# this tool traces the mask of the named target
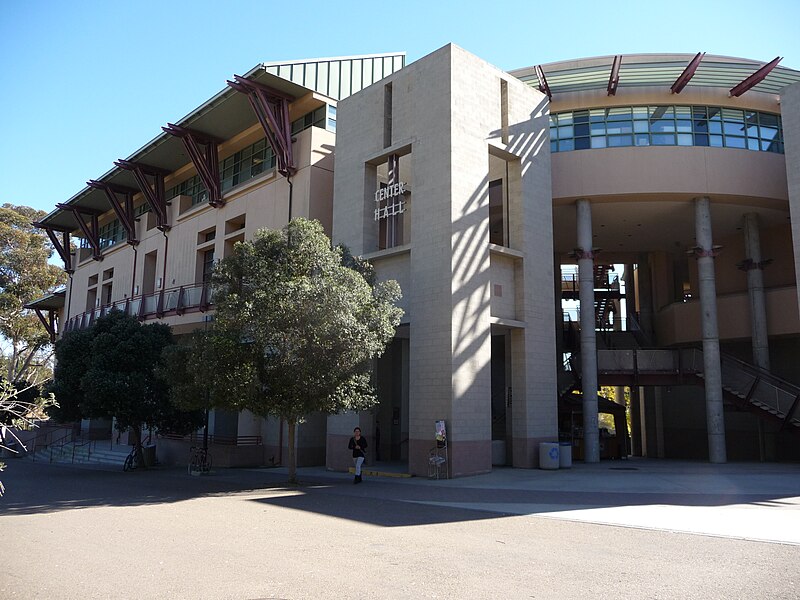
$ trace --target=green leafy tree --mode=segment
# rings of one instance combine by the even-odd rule
[[[51,390],[61,406],[51,409],[52,416],[62,421],[77,418],[116,418],[116,427],[120,430],[131,429],[137,448],[142,440],[142,426],[154,427],[158,430],[184,434],[196,429],[202,423],[202,414],[198,411],[183,411],[170,402],[169,385],[163,377],[162,352],[175,343],[169,327],[159,323],[143,325],[135,318],[113,310],[107,315],[98,319],[88,330],[67,333],[56,345],[56,366]]]
[[[288,427],[288,465],[290,482],[296,482],[295,436],[297,424],[313,412],[335,413],[370,408],[378,400],[370,381],[372,359],[382,354],[393,336],[403,311],[395,305],[400,296],[399,285],[393,281],[375,283],[371,266],[338,248],[332,248],[319,222],[296,218],[281,231],[261,229],[250,242],[236,244],[233,254],[218,265],[212,279],[216,312],[214,327],[207,340],[205,369],[215,375],[211,390],[215,403],[284,419]]]
[[[65,282],[66,274],[57,266],[47,263],[54,250],[43,232],[33,227],[32,223],[44,217],[45,213],[28,207],[4,204],[0,209],[0,343],[4,375],[11,382],[26,381],[38,384],[49,375],[48,363],[52,350],[48,335],[33,312],[22,307],[28,303],[48,293]]]

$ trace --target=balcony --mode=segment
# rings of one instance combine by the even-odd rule
[[[88,328],[99,318],[114,310],[119,310],[127,315],[136,317],[140,320],[160,319],[166,316],[179,315],[189,312],[206,312],[213,304],[213,292],[209,283],[200,283],[192,285],[162,290],[157,292],[135,296],[114,302],[74,316],[67,321],[64,328],[64,332]]]

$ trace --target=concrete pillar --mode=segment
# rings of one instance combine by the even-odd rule
[[[554,296],[556,335],[556,345],[557,371],[563,370],[564,336],[564,322],[562,302],[562,285],[561,262],[560,254],[554,253]]]
[[[594,257],[592,249],[592,234],[591,205],[588,200],[581,199],[577,200],[577,228],[581,341],[581,369],[583,404],[584,460],[588,463],[599,462],[598,404],[597,397],[597,368],[594,285]]]
[[[759,230],[758,213],[749,213],[744,216],[744,232],[748,291],[750,303],[753,361],[756,366],[766,369],[770,368],[766,312]]]
[[[747,276],[748,292],[750,303],[753,364],[768,371],[770,367],[765,297],[763,283],[763,268],[760,245],[759,220],[757,213],[749,213],[744,216],[745,266]],[[759,439],[760,460],[765,461],[767,453],[763,418],[756,417]]]
[[[635,289],[635,280],[633,266],[632,264],[625,264],[624,267],[623,279],[625,284],[625,314],[623,315],[625,319],[625,330],[632,331],[632,326],[631,316],[635,317],[636,304],[637,298],[637,293]]]
[[[654,339],[653,314],[653,300],[652,277],[651,269],[648,254],[640,254],[637,269],[637,278],[638,284],[636,292],[638,297],[639,315],[639,323],[645,338],[652,341]]]
[[[710,463],[726,463],[725,434],[717,312],[714,261],[710,207],[710,200],[706,197],[695,198],[696,248],[701,314],[705,391],[709,453]]]
[[[642,420],[643,418],[641,407],[640,386],[632,386],[630,389],[631,401],[630,405],[631,415],[631,454],[634,456],[643,456],[642,448],[643,434]]]

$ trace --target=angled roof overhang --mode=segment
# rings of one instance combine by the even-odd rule
[[[65,306],[65,290],[60,290],[46,295],[25,305],[24,308],[34,310],[58,310]]]
[[[224,140],[230,138],[258,122],[245,96],[227,87],[174,124],[201,132],[211,137]],[[190,162],[181,140],[166,133],[162,133],[129,156],[125,160],[172,172]],[[314,91],[268,72],[267,65],[262,63],[247,72],[243,77],[271,87],[296,100]],[[110,211],[111,207],[103,190],[87,186],[64,203],[93,211]],[[72,212],[57,208],[38,222],[42,225],[57,230],[76,230],[79,226]],[[129,188],[137,188],[136,179],[130,171],[115,167],[96,179],[101,182]]]
[[[619,88],[652,86],[663,87],[668,90],[675,84],[697,55],[691,54],[627,54],[619,67]],[[538,65],[546,76],[553,97],[565,93],[607,89],[615,60],[613,55]],[[729,90],[747,78],[762,67],[763,62],[747,59],[705,54],[690,79],[686,81],[686,87],[717,87]],[[772,69],[764,78],[751,88],[755,92],[778,94],[785,87],[800,80],[800,71],[779,66]],[[539,84],[535,66],[510,71],[509,73],[535,87]]]
[[[304,97],[299,110],[307,112],[326,102],[333,103],[404,67],[405,52],[386,53],[304,60],[260,63],[242,76],[247,79],[266,86],[289,97],[292,102]],[[174,124],[218,140],[227,140],[259,122],[246,96],[227,87]],[[169,172],[173,172],[190,162],[182,140],[167,133],[162,133],[124,160]],[[110,211],[111,207],[103,190],[88,186],[63,203],[90,211]],[[56,209],[38,222],[43,226],[58,230],[75,231],[79,226],[72,212]],[[128,170],[115,167],[95,180],[103,183],[135,189],[137,184],[134,174]]]

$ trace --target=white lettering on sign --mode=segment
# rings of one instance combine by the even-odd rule
[[[405,182],[397,182],[399,183],[392,184],[380,189],[375,192],[375,201],[377,202],[401,195],[405,193]]]
[[[380,189],[375,192],[375,201],[378,205],[374,212],[375,221],[403,213],[405,210],[405,201],[402,197],[407,193],[405,182],[397,182],[399,183],[390,184]]]

